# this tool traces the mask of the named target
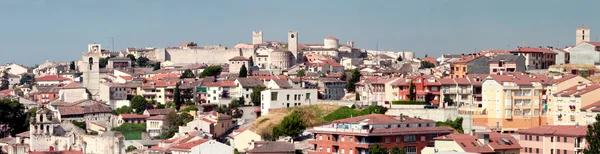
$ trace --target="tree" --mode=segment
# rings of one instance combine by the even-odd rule
[[[234,154],[239,154],[238,149],[236,147],[234,150]]]
[[[21,76],[20,83],[21,85],[25,84],[29,84],[30,85],[35,82],[35,79],[33,75],[28,74],[24,74]]]
[[[245,65],[241,65],[243,66],[241,67],[239,73],[239,77],[240,77],[244,78],[248,76],[248,71]]]
[[[342,74],[340,78],[339,79],[343,81],[346,81],[347,77],[345,72],[342,72]]]
[[[132,145],[131,145],[127,147],[126,152],[130,152],[138,149],[134,146]]]
[[[389,154],[388,151],[388,149],[384,147],[379,145],[380,144],[375,144],[371,146],[370,146],[368,150],[369,152],[369,154]]]
[[[221,66],[215,65],[211,65],[213,66],[209,66],[204,69],[203,72],[200,73],[199,77],[202,78],[209,76],[215,76],[215,77],[220,74],[221,74],[222,68]]]
[[[301,69],[297,71],[297,77],[302,77],[306,75],[305,72],[305,70],[303,69]]]
[[[107,66],[108,62],[108,61],[110,58],[111,57],[107,57],[105,58],[100,58],[99,61],[99,67],[101,68],[105,68]]]
[[[452,106],[454,104],[453,100],[449,97],[445,97],[443,100],[443,102],[448,103],[449,106]]]
[[[351,78],[347,81],[346,88],[348,92],[355,92],[356,90],[356,83],[360,81],[360,77],[362,76],[358,69],[354,69],[352,72]]]
[[[179,111],[180,108],[182,104],[181,94],[179,89],[179,85],[181,84],[177,83],[175,88],[174,91],[174,95],[173,102],[175,105],[176,110]]]
[[[189,106],[179,111],[181,113],[189,113],[191,111],[198,111],[199,109],[195,106]]]
[[[134,112],[139,114],[144,112],[148,103],[146,99],[142,96],[140,95],[138,95],[134,97],[133,98],[130,102],[131,107],[134,111]]]
[[[291,113],[291,114],[286,116],[280,124],[280,125],[276,127],[279,132],[283,135],[292,137],[296,137],[300,135],[306,128],[306,124],[302,121],[302,119],[299,115],[295,113]]]
[[[38,107],[33,107],[27,111],[26,116],[26,120],[28,124],[29,124],[32,117],[36,117],[36,113],[38,109]]]
[[[136,60],[135,56],[133,54],[129,54],[125,57],[129,58],[131,62],[135,62]]]
[[[600,153],[600,116],[598,113],[595,118],[596,122],[593,123],[593,124],[586,126],[588,127],[586,136],[585,137],[587,144],[587,146],[583,151],[584,154],[596,154]]]
[[[71,68],[69,69],[73,71],[76,70],[76,68],[75,61],[71,61],[70,64],[69,68]]]
[[[9,89],[9,83],[10,85],[9,78],[9,74],[10,68],[5,68],[7,69],[2,70],[1,74],[0,83],[0,90],[4,90]]]
[[[163,109],[167,107],[163,104],[157,104],[155,108],[156,109]]]
[[[431,93],[427,93],[425,96],[425,102],[430,105],[431,105],[433,100],[435,99],[435,95],[434,95]]]
[[[136,64],[140,67],[144,67],[148,65],[149,59],[145,57],[139,57],[138,59],[137,57]]]
[[[193,72],[189,69],[187,69],[181,74],[180,79],[189,78],[195,78],[195,76]]]
[[[400,56],[398,56],[397,61],[402,61],[404,59]]]
[[[115,109],[114,113],[117,115],[122,114],[128,114],[133,113],[133,108],[132,108],[128,106],[122,106],[122,107]]]
[[[252,92],[251,95],[251,100],[255,107],[256,106],[260,106],[261,104],[261,95],[260,93],[266,88],[262,87],[254,87]]]
[[[414,101],[416,100],[416,94],[415,85],[411,80],[409,88],[409,100]]]
[[[193,121],[193,116],[187,113],[183,113],[179,114],[174,112],[172,112],[167,115],[167,123],[165,123],[168,128],[177,128],[180,126],[182,126],[192,121]]]
[[[0,132],[0,137],[5,137],[9,135],[14,136],[19,133],[29,130],[29,126],[28,119],[26,119],[28,115],[25,108],[23,104],[22,104],[16,100],[8,99],[2,99],[0,102],[0,125],[5,126]]]
[[[391,151],[390,153],[393,154],[405,154],[407,153],[403,150],[405,149],[401,149],[397,146],[395,146]]]
[[[157,70],[161,69],[161,62],[156,62],[153,67],[153,70]]]
[[[434,68],[435,66],[435,64],[425,61],[421,61],[421,64],[420,69],[429,68]]]

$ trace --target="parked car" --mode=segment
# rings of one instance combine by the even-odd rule
[[[439,106],[431,105],[426,105],[425,104],[424,109],[437,109],[438,107]]]

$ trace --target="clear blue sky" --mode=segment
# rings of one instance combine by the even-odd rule
[[[193,41],[200,45],[221,44],[231,47],[238,42],[251,42],[251,30],[263,30],[265,40],[284,40],[288,30],[295,30],[299,32],[300,43],[321,43],[326,36],[337,36],[343,44],[348,40],[354,40],[357,47],[369,49],[375,49],[377,42],[380,50],[405,50],[414,51],[420,57],[426,54],[438,56],[442,53],[453,53],[472,52],[483,49],[511,49],[517,46],[563,46],[575,44],[575,29],[583,24],[591,29],[593,42],[600,33],[600,15],[597,11],[600,1],[596,0],[567,1],[561,0],[510,0],[506,1],[470,0],[420,0],[416,1],[388,0],[222,0],[215,1],[195,0],[178,1],[169,0],[0,0],[0,63],[14,62],[31,65],[47,60],[56,61],[69,61],[80,58],[89,43],[101,43],[104,48],[111,49],[111,37],[115,37],[115,49],[120,50],[127,47],[174,46],[182,42]]]

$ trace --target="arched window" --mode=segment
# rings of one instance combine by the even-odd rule
[[[47,133],[51,133],[49,127],[51,126],[47,125],[46,128]]]
[[[43,122],[43,115],[39,115],[39,122]],[[42,129],[43,129],[43,128],[42,127]]]
[[[294,38],[295,37],[294,34],[290,34],[292,35],[289,37]]]
[[[92,70],[93,60],[93,59],[91,56],[88,61],[89,61],[89,69]]]

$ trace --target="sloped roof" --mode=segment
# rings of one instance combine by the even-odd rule
[[[37,81],[62,81],[69,80],[71,79],[63,77],[56,75],[45,75],[47,76],[43,76],[35,79]]]
[[[515,62],[522,56],[518,55],[506,54],[501,54],[503,55],[498,55],[494,57],[494,58],[489,61],[492,62],[497,62],[503,60],[506,62]]]
[[[210,140],[203,139],[200,139],[193,141],[177,145],[170,148],[172,150],[178,151],[179,150],[188,151],[194,147],[198,146],[204,143],[209,141]]]
[[[166,116],[164,115],[155,115],[157,116],[152,116],[147,118],[146,120],[165,120],[166,118]]]
[[[249,59],[245,57],[241,56],[238,56],[234,57],[228,60],[231,61],[249,61]]]
[[[166,108],[164,109],[147,109],[147,111],[149,114],[153,116],[154,115],[166,115],[170,113],[175,112],[175,109],[171,108]]]
[[[543,135],[566,136],[564,137],[585,137],[587,133],[587,126],[583,126],[563,125],[554,125],[550,126],[542,126],[525,129],[518,130],[517,133],[522,134]]]
[[[270,141],[272,142],[254,142],[259,146],[251,150],[247,151],[247,153],[286,153],[295,152],[295,146],[292,144],[288,142],[274,142]]]
[[[271,80],[274,81],[280,88],[284,89],[293,88],[288,81],[289,80],[281,79],[275,79]]]
[[[265,87],[263,83],[264,83],[264,82],[257,78],[239,78],[237,79],[241,86],[245,88],[248,87]]]
[[[123,118],[121,119],[145,119],[149,117],[150,116],[145,115],[131,114],[121,114],[119,115]]]

